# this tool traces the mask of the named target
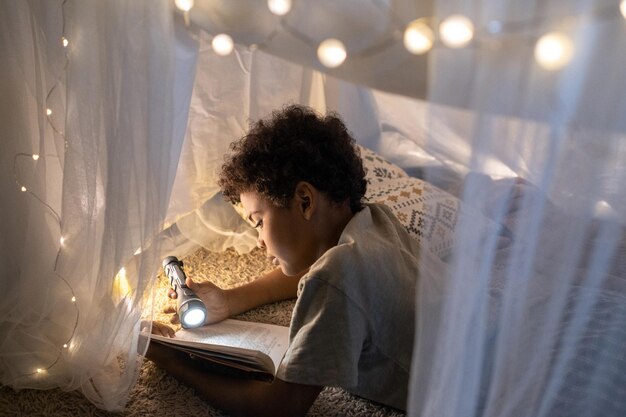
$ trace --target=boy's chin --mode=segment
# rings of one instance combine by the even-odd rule
[[[295,275],[289,268],[282,264],[279,265],[281,266],[279,266],[282,272],[285,276],[291,276]]]
[[[280,267],[280,268],[282,272],[285,276],[290,276],[290,277],[299,275],[303,275],[303,272],[305,272],[307,268],[306,267],[303,271],[301,268],[295,268],[288,266],[290,265],[285,265],[281,262]]]

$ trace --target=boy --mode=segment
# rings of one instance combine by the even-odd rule
[[[278,268],[248,284],[231,290],[222,290],[210,283],[195,284],[190,278],[187,283],[205,302],[209,311],[208,323],[215,322],[266,303],[297,297],[290,327],[290,345],[273,383],[233,378],[198,370],[185,355],[157,344],[151,344],[147,356],[176,377],[191,386],[210,403],[233,415],[299,416],[305,414],[324,386],[340,386],[359,396],[405,410],[414,332],[415,291],[418,274],[418,245],[385,206],[361,203],[366,190],[363,166],[353,139],[340,119],[332,114],[321,117],[303,106],[289,106],[269,119],[257,121],[246,136],[232,145],[232,153],[223,165],[219,183],[225,198],[234,203],[241,202],[248,218],[259,231],[258,244]],[[174,333],[168,326],[155,325],[152,331],[166,335]]]

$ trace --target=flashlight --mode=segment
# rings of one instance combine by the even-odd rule
[[[186,276],[182,268],[183,263],[173,256],[168,256],[163,260],[162,264],[165,274],[169,278],[171,287],[177,292],[177,311],[183,328],[191,328],[198,327],[204,324],[207,314],[207,310],[202,300],[185,284]]]

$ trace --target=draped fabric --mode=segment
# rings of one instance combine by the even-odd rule
[[[287,103],[298,103],[310,105],[322,111],[326,110],[322,75],[316,71],[275,58],[259,51],[253,52],[238,46],[233,53],[225,57],[216,55],[211,48],[210,39],[205,31],[190,35],[198,38],[199,45],[197,74],[193,85],[187,130],[168,212],[168,224],[175,226],[173,231],[191,244],[171,246],[173,253],[183,255],[198,245],[214,251],[220,251],[232,246],[241,253],[247,252],[256,246],[257,233],[234,212],[230,204],[225,202],[218,193],[217,178],[219,169],[231,142],[244,134],[250,122],[266,116]]]
[[[562,70],[550,72],[540,67],[532,57],[534,44],[516,44],[515,33],[504,33],[514,39],[495,49],[479,49],[471,56],[455,55],[452,50],[433,50],[434,67],[442,70],[428,83],[432,101],[460,94],[470,111],[445,112],[433,106],[427,110],[427,126],[447,125],[453,139],[461,138],[468,153],[462,162],[467,171],[462,192],[463,199],[506,227],[512,238],[511,246],[499,248],[495,239],[477,240],[481,232],[469,220],[458,225],[460,245],[448,279],[440,288],[424,280],[416,301],[419,307],[409,414],[448,416],[621,416],[626,412],[626,250],[626,138],[624,127],[626,81],[619,70],[626,62],[626,22],[613,2],[589,1],[575,3],[553,1],[524,5],[524,11],[508,2],[482,2],[484,7],[464,10],[478,27],[487,27],[490,22],[518,22],[536,22],[526,28],[534,40],[548,31],[561,30],[574,40],[574,57]],[[427,147],[459,163],[453,152],[445,152],[444,138],[433,137]],[[444,18],[455,6],[438,1],[436,15]],[[459,73],[445,68],[464,68]]]
[[[169,3],[149,1],[98,1],[64,2],[14,1],[0,3],[0,54],[2,58],[2,141],[1,268],[3,296],[0,302],[0,382],[18,388],[47,388],[80,389],[94,404],[107,409],[121,409],[135,380],[138,366],[137,353],[146,349],[138,344],[139,322],[145,292],[149,290],[159,263],[159,239],[155,238],[162,229],[184,135],[192,83],[188,81],[195,68],[195,58],[183,52],[195,48],[186,38],[177,40]]]
[[[16,387],[79,389],[100,408],[121,409],[136,377],[140,315],[149,309],[149,289],[163,253],[181,256],[200,245],[216,252],[231,247],[244,253],[254,246],[255,234],[221,198],[216,185],[217,172],[230,142],[243,134],[249,123],[290,102],[338,112],[358,141],[407,170],[460,197],[470,207],[499,226],[498,235],[467,216],[457,219],[455,255],[444,264],[423,259],[416,301],[417,324],[408,414],[414,416],[621,416],[626,414],[626,191],[625,78],[620,74],[626,63],[626,24],[616,1],[545,1],[520,4],[504,0],[409,2],[322,1],[314,11],[299,1],[284,21],[237,0],[229,3],[196,0],[188,29],[168,1],[13,2],[0,5],[0,50],[7,63],[0,70],[2,93],[2,196],[1,273],[5,296],[0,301],[0,382]],[[384,47],[399,38],[394,26],[427,14],[436,23],[452,13],[463,13],[475,23],[475,39],[466,48],[447,48],[438,38],[432,51],[412,58],[399,46]],[[546,70],[534,60],[534,44],[544,33],[558,30],[568,35],[574,46],[573,59],[560,70]],[[345,35],[346,47],[362,51],[337,70],[325,70],[315,59],[314,41]],[[218,31],[229,31],[238,43],[231,55],[218,57],[209,42]],[[498,237],[509,237],[504,247]],[[63,49],[61,36],[70,41]]]

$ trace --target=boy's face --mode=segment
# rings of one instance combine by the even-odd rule
[[[259,233],[258,246],[266,249],[267,255],[275,265],[280,267],[284,275],[293,276],[307,269],[316,259],[314,247],[311,237],[310,224],[305,219],[297,204],[291,204],[286,208],[277,207],[264,197],[255,192],[245,192],[240,195],[240,199],[250,222],[256,227]]]

